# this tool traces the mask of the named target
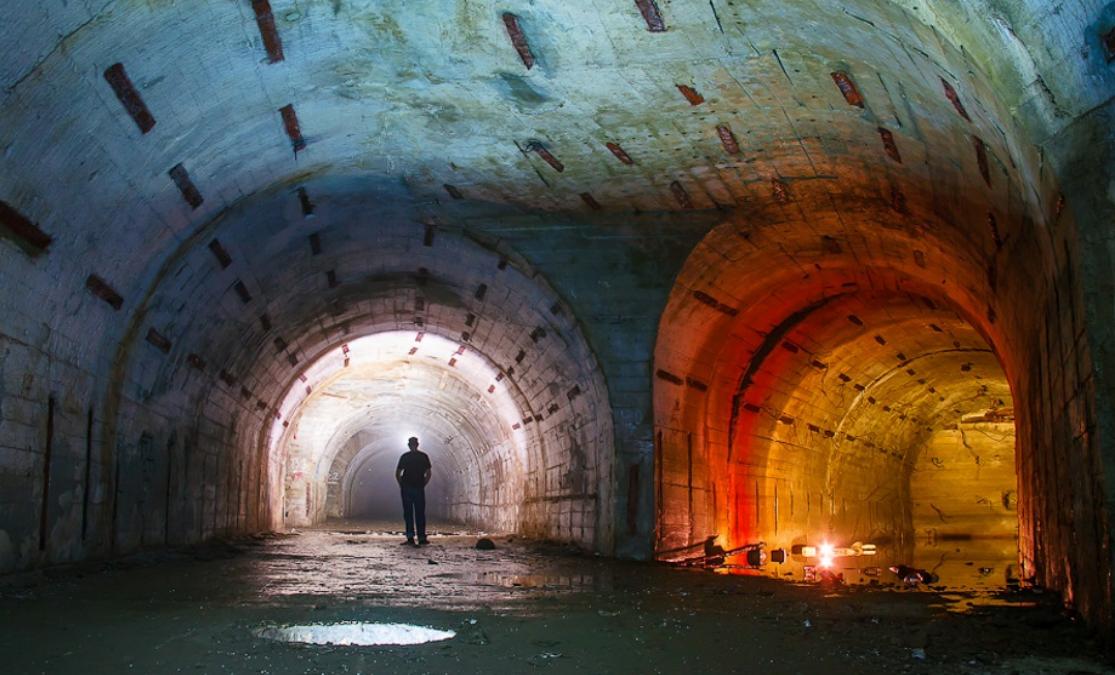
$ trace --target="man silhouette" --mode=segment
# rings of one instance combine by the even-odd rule
[[[396,480],[400,486],[404,515],[406,540],[403,545],[415,546],[428,544],[425,524],[425,502],[424,487],[429,481],[432,474],[431,464],[428,456],[419,450],[419,441],[415,436],[408,439],[409,450],[400,457],[396,471]]]

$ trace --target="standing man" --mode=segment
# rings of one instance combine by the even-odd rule
[[[425,501],[424,488],[431,478],[431,464],[428,456],[419,450],[419,441],[415,436],[408,439],[409,450],[400,457],[396,471],[396,480],[400,486],[404,515],[406,539],[405,545],[415,546],[428,544],[425,526]],[[414,537],[417,531],[417,543]]]

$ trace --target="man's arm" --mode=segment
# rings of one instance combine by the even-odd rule
[[[427,468],[424,473],[424,477],[423,487],[429,482],[432,475],[432,468]]]

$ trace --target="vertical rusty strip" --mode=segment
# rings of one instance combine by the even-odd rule
[[[190,205],[192,209],[197,209],[204,201],[204,199],[192,181],[185,167],[180,163],[169,170],[168,174],[180,191],[186,202]]]
[[[580,194],[582,201],[592,210],[597,211],[602,210],[602,206],[599,203],[593,196],[591,193],[585,192]]]
[[[890,158],[898,163],[902,163],[900,154],[891,131],[880,126],[878,130],[886,152]]]
[[[91,489],[91,465],[92,461],[94,412],[92,407],[90,407],[87,414],[84,475],[82,515],[81,540],[86,542],[88,531],[88,517]]]
[[[715,127],[720,138],[721,142],[725,149],[730,154],[739,154],[739,148],[738,142],[729,125],[726,124]]]
[[[535,58],[532,53],[520,24],[519,19],[516,15],[509,13],[503,13],[502,18],[511,41],[522,61],[528,70],[532,68],[535,62]]]
[[[970,122],[971,120],[957,93],[950,83],[949,83],[941,77],[940,79],[947,97],[952,103],[958,114],[965,120]]]
[[[564,171],[564,165],[540,142],[535,141],[527,144],[527,150],[534,152],[542,159],[559,173]]]
[[[658,7],[654,0],[634,0],[648,26],[648,31],[653,32],[666,32],[666,27]]]
[[[862,95],[858,88],[847,74],[843,72],[832,72],[831,76],[840,91],[848,104],[860,108],[864,108],[864,100]]]
[[[133,119],[143,134],[148,133],[155,126],[156,121],[125,71],[122,63],[115,63],[104,71],[103,76],[110,86],[128,113]]]
[[[899,188],[895,187],[892,191],[891,206],[897,213],[904,215],[909,215],[909,211],[907,203],[907,199],[905,195]]]
[[[234,290],[244,304],[248,304],[252,300],[252,296],[243,281],[238,279],[234,285]]]
[[[298,187],[297,192],[303,217],[309,219],[314,217],[314,210],[315,206],[312,202],[305,187]]]
[[[150,327],[146,337],[146,341],[154,346],[165,354],[169,354],[172,347],[172,343],[169,339],[162,335],[152,327]]]
[[[1003,246],[1003,241],[999,229],[996,218],[993,212],[989,211],[988,216],[990,230],[993,242],[997,251],[1001,250]]]
[[[218,239],[214,238],[207,246],[220,265],[222,269],[225,269],[231,265],[232,260],[230,255]]]
[[[634,163],[633,159],[617,144],[609,141],[606,146],[619,161],[626,165],[633,165]]]
[[[684,209],[691,210],[695,208],[689,195],[679,181],[674,181],[670,184],[670,188],[675,198]]]
[[[123,298],[102,279],[94,274],[90,274],[86,281],[86,288],[117,310],[121,309],[123,302]]]
[[[986,146],[981,138],[973,136],[972,141],[976,154],[980,174],[987,185],[991,187],[991,177],[987,151]]]
[[[787,184],[778,178],[772,178],[772,195],[777,204],[788,204],[791,200]]]
[[[678,84],[676,87],[680,92],[693,107],[704,102],[704,97],[697,91],[694,88],[687,85]]]
[[[453,200],[458,200],[463,199],[463,196],[459,189],[453,185],[449,184],[443,184],[443,187]]]
[[[252,0],[252,6],[255,13],[258,26],[270,63],[276,63],[284,60],[281,38],[278,34],[273,14],[268,0]]]
[[[306,143],[301,132],[300,125],[293,104],[289,104],[280,109],[280,111],[286,132],[292,143],[293,151],[296,153],[306,148]]]
[[[54,422],[56,402],[54,397],[50,396],[48,400],[47,423],[44,454],[43,481],[43,494],[40,515],[39,551],[45,551],[47,538],[47,523],[50,492],[50,483],[54,430]]]
[[[44,252],[52,241],[52,237],[41,230],[28,218],[4,201],[0,201],[0,225],[17,237],[20,242],[27,245],[36,253]]]

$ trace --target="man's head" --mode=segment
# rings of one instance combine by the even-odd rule
[[[408,440],[408,445],[411,450],[416,450],[419,446],[419,442],[417,437],[410,437]]]

